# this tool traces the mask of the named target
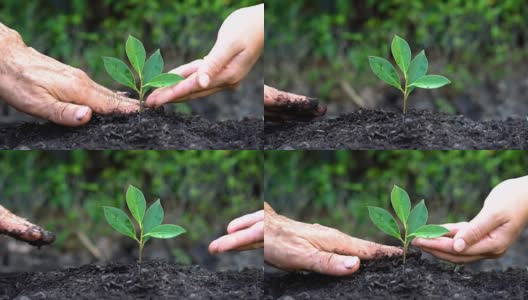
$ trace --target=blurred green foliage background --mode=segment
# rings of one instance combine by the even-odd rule
[[[143,41],[149,55],[160,47],[166,62],[166,68],[205,56],[214,44],[217,32],[224,19],[237,8],[258,4],[257,0],[210,0],[206,1],[194,0],[126,0],[47,0],[33,1],[1,0],[0,5],[0,22],[20,32],[28,45],[63,62],[84,69],[99,82],[110,84],[112,79],[105,75],[101,57],[106,56],[125,57],[124,44],[128,35],[133,35]]]
[[[494,186],[506,179],[527,175],[528,155],[521,151],[305,151],[267,151],[263,154],[265,158],[264,179],[264,195],[266,200],[280,213],[301,221],[317,223],[337,228],[354,235],[361,236],[379,234],[368,218],[367,205],[390,208],[390,192],[394,184],[408,190],[413,206],[424,198],[429,210],[431,223],[440,223],[467,220],[473,217],[480,209],[484,200]],[[380,233],[380,240],[387,237]]]
[[[104,219],[102,206],[125,207],[125,193],[129,183],[138,187],[145,193],[148,205],[160,198],[166,211],[165,222],[183,226],[188,232],[173,242],[184,249],[189,249],[198,241],[206,244],[224,232],[227,225],[233,218],[262,209],[262,155],[256,151],[67,151],[63,152],[29,151],[2,151],[0,158],[0,204],[13,211],[57,233],[58,238],[55,246],[64,250],[78,248],[79,243],[75,235],[78,230],[94,240],[102,236],[114,236],[122,240],[128,240],[111,229]]]
[[[350,98],[343,88],[343,81],[361,93],[363,86],[384,87],[369,69],[367,56],[372,55],[390,58],[390,41],[396,33],[410,42],[414,57],[421,49],[425,49],[432,63],[430,67],[433,73],[439,73],[453,80],[453,84],[448,89],[458,92],[478,86],[484,81],[507,77],[520,67],[517,63],[528,60],[528,6],[525,0],[445,0],[441,1],[431,0],[418,1],[396,0],[316,0],[293,1],[267,0],[266,5],[266,56],[265,77],[268,83],[283,89],[292,89],[297,92],[319,97],[330,102]],[[439,101],[444,111],[453,111],[444,101]]]

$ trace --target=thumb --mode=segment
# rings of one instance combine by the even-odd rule
[[[463,251],[476,243],[485,237],[492,230],[500,225],[500,220],[492,216],[485,211],[481,211],[477,216],[464,227],[457,232],[454,237],[453,250],[459,253]]]
[[[237,43],[232,42],[228,42],[217,40],[213,48],[207,56],[203,60],[203,64],[199,68],[197,72],[198,76],[197,75],[198,85],[204,89],[209,87],[211,83],[211,79],[218,75],[231,60],[240,52]]]
[[[337,276],[342,276],[349,275],[355,273],[359,269],[360,265],[360,259],[356,256],[346,256],[333,253],[325,252],[321,251],[311,258],[315,260],[310,266],[310,271],[312,271],[328,275]]]

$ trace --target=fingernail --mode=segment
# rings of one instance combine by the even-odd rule
[[[82,107],[78,109],[75,114],[75,118],[79,121],[80,121],[88,114],[89,110],[89,108],[87,107]]]
[[[344,263],[345,268],[350,269],[354,267],[357,263],[358,261],[358,257],[353,256],[355,257],[350,257],[345,260]]]
[[[210,80],[209,76],[206,74],[201,74],[198,79],[199,81],[200,86],[203,88],[207,88],[209,86]]]
[[[461,252],[465,249],[466,245],[465,241],[463,239],[459,238],[457,239],[455,239],[453,247],[456,252]]]

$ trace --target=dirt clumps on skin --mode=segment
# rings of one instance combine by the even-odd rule
[[[401,258],[386,258],[370,261],[362,261],[358,273],[345,277],[334,277],[311,273],[266,273],[264,277],[264,299],[293,299],[297,300],[308,299],[528,299],[528,269],[509,269],[505,271],[481,272],[473,272],[462,270],[455,271],[454,266],[438,262],[432,262],[421,259],[419,255],[409,255],[404,266]]]
[[[210,121],[198,116],[192,116],[166,112],[162,109],[150,109],[139,114],[123,115],[94,115],[87,125],[80,127],[64,127],[50,123],[40,124],[32,123],[0,125],[0,149],[50,149],[54,150],[85,149],[97,150],[102,149],[124,150],[147,149],[172,149],[176,150],[197,149],[261,149],[262,143],[263,121],[258,119],[250,119],[223,121]]]
[[[455,116],[427,111],[409,111],[405,116],[401,113],[375,110],[360,110],[353,113],[347,114],[334,119],[320,119],[309,123],[292,121],[276,122],[266,122],[264,129],[264,149],[280,149],[284,150],[301,149],[352,149],[356,150],[371,149],[481,149],[528,149],[528,121],[524,119],[510,119],[502,121],[474,121],[462,116]]]
[[[147,261],[142,264],[141,274],[137,264],[110,264],[106,266],[88,265],[78,268],[39,273],[28,273],[0,274],[0,300],[17,298],[18,299],[262,299],[263,272],[255,269],[238,272],[233,271],[216,273],[208,271],[199,266],[181,266],[158,261]]]

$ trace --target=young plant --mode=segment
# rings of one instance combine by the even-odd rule
[[[169,224],[162,224],[164,216],[164,212],[159,199],[146,210],[146,201],[142,192],[134,186],[130,185],[126,193],[126,201],[128,208],[138,225],[140,231],[137,231],[132,221],[126,213],[118,208],[110,207],[104,207],[104,214],[107,221],[116,231],[133,239],[139,244],[139,261],[141,264],[144,245],[151,238],[167,239],[175,237],[187,231],[180,226]]]
[[[146,52],[142,42],[132,36],[129,36],[126,42],[125,50],[129,61],[136,73],[138,79],[137,82],[132,72],[129,68],[126,63],[116,58],[108,57],[103,57],[104,65],[107,72],[113,79],[122,84],[133,89],[139,94],[140,106],[141,111],[145,94],[152,88],[161,88],[174,85],[183,80],[184,78],[176,74],[168,73],[163,73],[164,62],[159,49],[155,52],[146,61]]]
[[[407,42],[403,39],[396,35],[392,41],[391,48],[392,55],[396,63],[403,74],[404,80],[404,84],[402,85],[400,77],[394,66],[387,60],[381,57],[369,56],[369,63],[372,70],[376,76],[385,82],[401,91],[404,97],[403,110],[404,114],[406,113],[407,101],[409,95],[415,88],[432,89],[436,89],[451,83],[447,78],[439,75],[426,75],[428,68],[428,60],[423,49],[411,62],[411,50]]]
[[[423,199],[411,210],[411,203],[407,192],[398,186],[394,186],[391,195],[391,204],[398,218],[404,226],[403,235],[401,235],[400,229],[394,217],[387,211],[378,207],[368,207],[369,215],[372,222],[383,232],[396,238],[402,242],[404,250],[403,261],[405,264],[408,247],[414,237],[430,239],[439,237],[449,232],[447,228],[437,225],[426,225],[428,217],[428,211]]]

